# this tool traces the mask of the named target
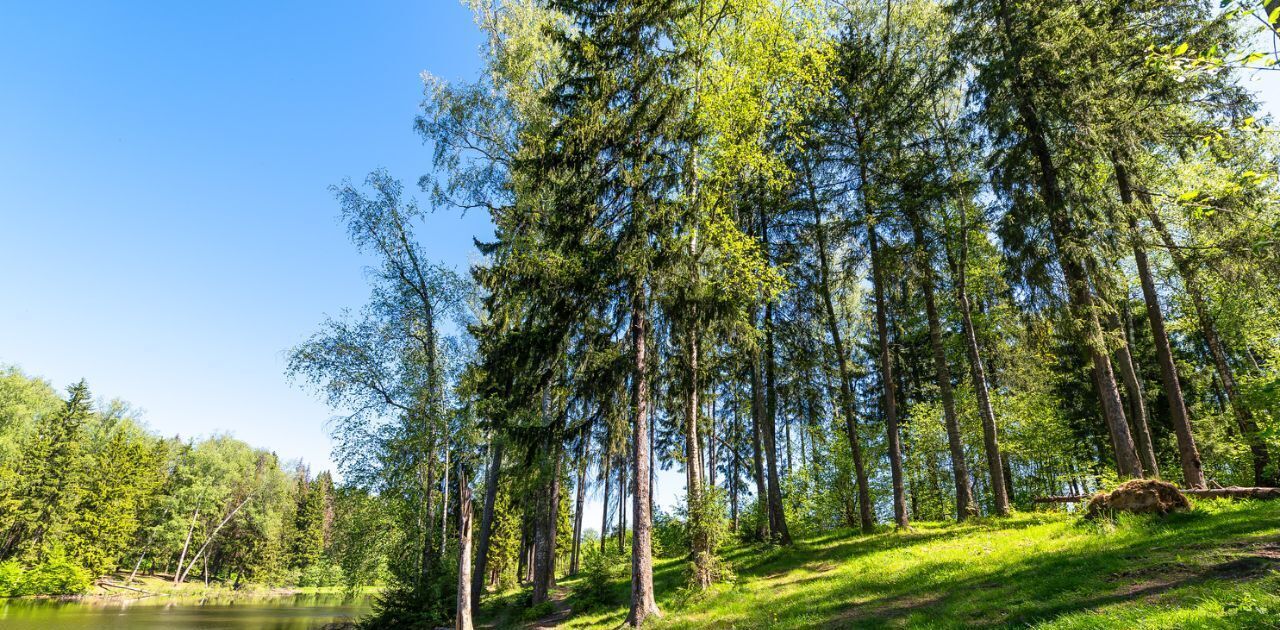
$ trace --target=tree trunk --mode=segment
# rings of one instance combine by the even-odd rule
[[[700,388],[699,361],[700,348],[696,322],[697,312],[695,306],[688,331],[687,356],[687,386],[684,425],[685,438],[687,507],[689,521],[691,553],[694,569],[694,581],[702,589],[708,588],[712,580],[712,571],[709,540],[704,519],[706,513],[702,501],[702,478],[701,448],[699,444],[699,393]]]
[[[442,559],[447,555],[447,545],[448,535],[447,530],[449,502],[449,495],[450,451],[447,437],[444,444],[444,475],[442,493],[441,536],[441,540],[440,555]]]
[[[435,560],[432,555],[433,547],[430,540],[434,510],[433,493],[435,478],[434,456],[429,456],[428,461],[425,466],[425,483],[423,487],[425,518],[422,524],[423,546],[422,546],[420,571],[418,576],[419,586],[424,586],[431,574]]]
[[[1184,483],[1188,488],[1205,488],[1205,481],[1200,456],[1194,438],[1190,421],[1173,356],[1150,265],[1135,212],[1129,215],[1128,224],[1135,263],[1139,277],[1160,371],[1162,386],[1169,405],[1170,416],[1177,441]],[[1122,200],[1126,207],[1133,208],[1135,202],[1131,182],[1123,163],[1117,154],[1113,153],[1112,159]]]
[[[573,533],[569,574],[576,575],[579,568],[581,549],[581,540],[583,521],[583,512],[585,501],[587,458],[586,450],[587,436],[583,435],[580,439],[577,457],[577,479],[575,491],[576,495],[574,514]]]
[[[684,423],[686,467],[686,480],[689,505],[691,508],[700,498],[702,481],[701,474],[702,469],[698,422],[699,404],[699,342],[696,331],[688,332],[690,338],[687,345],[688,379],[685,404]]]
[[[556,535],[559,510],[560,472],[562,447],[558,444],[553,447],[552,460],[545,470],[549,477],[543,481],[543,488],[538,502],[534,538],[534,563],[532,597],[532,604],[536,605],[548,601],[551,590],[555,585]]]
[[[920,263],[918,267],[924,296],[935,375],[943,405],[945,430],[947,434],[956,491],[956,515],[958,522],[977,515],[977,509],[974,503],[972,485],[964,454],[963,443],[956,412],[950,371],[942,341],[940,320],[935,303],[934,275],[930,253],[918,215],[912,211],[910,215],[913,226],[913,235]]]
[[[1117,348],[1114,354],[1116,363],[1119,367],[1126,392],[1130,402],[1130,415],[1132,423],[1132,431],[1136,439],[1138,452],[1145,471],[1149,476],[1158,478],[1160,475],[1149,427],[1143,389],[1135,368],[1126,332],[1123,342]],[[1113,314],[1109,317],[1109,324],[1112,329],[1122,333],[1127,330],[1117,315]]]
[[[181,572],[181,577],[174,583],[179,583],[185,580],[191,568],[201,557],[220,531],[252,498],[254,494],[250,493],[223,518],[209,535],[192,559],[188,564],[186,569]]]
[[[888,336],[887,317],[887,306],[884,293],[884,281],[882,265],[880,258],[877,233],[869,217],[867,229],[873,270],[873,284],[876,305],[875,310],[876,325],[880,348],[880,371],[891,475],[895,523],[898,528],[909,528],[903,475],[902,456],[896,404],[895,384]]]
[[[761,540],[768,540],[770,531],[767,511],[768,489],[764,471],[763,427],[765,411],[762,370],[759,350],[752,350],[750,361],[752,429],[753,459],[753,470],[756,488],[756,502],[760,512],[760,520],[757,526],[756,536]],[[752,322],[756,321],[756,313],[752,313]]]
[[[613,448],[611,438],[606,438],[605,444],[602,446],[600,468],[604,483],[602,502],[602,524],[600,532],[599,544],[601,554],[605,551],[608,538],[610,499],[612,492],[612,481],[613,477],[611,468],[609,451]]]
[[[1047,210],[1047,217],[1063,276],[1067,283],[1069,302],[1074,315],[1082,320],[1082,328],[1079,332],[1092,360],[1104,417],[1113,441],[1119,476],[1123,478],[1143,477],[1143,471],[1128,426],[1119,392],[1108,354],[1080,251],[1088,248],[1071,219],[1058,180],[1058,172],[1050,150],[1046,134],[1032,101],[1020,68],[1015,68],[1013,83],[1015,106],[1026,130],[1026,135],[1039,166],[1040,192]],[[1001,5],[1001,19],[1009,45],[1013,49],[1006,4]]]
[[[739,451],[741,439],[740,422],[737,394],[735,385],[732,412],[732,432],[730,457],[729,498],[730,503],[731,527],[734,532],[739,531],[738,489],[740,473],[739,460]]]
[[[478,610],[485,587],[485,579],[495,508],[495,504],[502,464],[504,442],[500,437],[492,441],[491,461],[486,472],[484,505],[478,537],[475,563],[474,580],[470,594],[472,599],[471,606],[472,610]]]
[[[707,439],[707,487],[713,489],[717,486],[718,448],[717,437],[716,397],[714,386],[709,389],[710,393],[708,403],[710,407],[708,418],[710,424]]]
[[[1222,386],[1241,433],[1251,450],[1255,484],[1259,486],[1271,486],[1280,485],[1274,474],[1268,474],[1270,455],[1265,443],[1258,434],[1258,427],[1250,409],[1240,396],[1223,342],[1218,334],[1195,270],[1181,253],[1169,230],[1153,207],[1144,199],[1153,226],[1162,239],[1183,280],[1184,288],[1191,300],[1196,311],[1202,334],[1209,349]]]
[[[627,463],[624,456],[620,461],[620,465],[618,471],[618,481],[619,491],[618,510],[617,515],[618,519],[617,536],[618,550],[620,554],[625,553],[626,515],[626,500],[628,492],[626,473],[627,473]]]
[[[653,590],[653,564],[651,550],[651,528],[649,471],[651,463],[649,459],[649,403],[647,353],[648,333],[647,301],[644,286],[637,280],[633,281],[631,301],[631,337],[634,366],[632,375],[633,405],[633,450],[634,496],[633,505],[634,519],[632,543],[631,601],[627,622],[634,627],[640,627],[649,615],[660,616]]]
[[[472,581],[471,570],[471,538],[473,510],[471,493],[466,473],[460,466],[458,478],[459,490],[459,564],[458,568],[456,630],[472,630],[472,597],[470,591]]]
[[[522,584],[527,581],[528,571],[528,555],[530,531],[528,514],[527,510],[521,524],[521,539],[517,559],[517,571],[516,571],[518,583]]]
[[[765,385],[766,395],[765,418],[763,434],[768,482],[768,508],[771,537],[781,545],[788,545],[792,544],[783,509],[778,471],[776,439],[777,433],[776,427],[777,397],[775,379],[776,366],[773,329],[772,304],[766,304],[765,311],[766,348],[765,353]]]
[[[967,271],[968,249],[967,200],[960,200],[960,252],[957,260],[948,247],[946,251],[948,264],[951,270],[956,296],[957,308],[961,316],[962,331],[964,338],[970,378],[983,431],[984,451],[988,464],[989,486],[995,513],[1000,516],[1008,516],[1010,512],[1009,501],[998,438],[998,430],[990,397],[986,372],[972,316],[972,307],[967,290]]]
[[[194,531],[194,527],[199,514],[199,502],[202,501],[203,493],[202,493],[200,501],[197,502],[197,506],[193,512],[193,514],[181,553],[179,556],[177,566],[174,571],[173,584],[177,584],[181,581],[180,578],[185,559],[192,537]]]
[[[809,199],[812,206],[819,261],[819,287],[826,315],[826,322],[838,363],[840,376],[840,403],[845,422],[845,429],[855,469],[860,527],[864,535],[873,532],[874,524],[868,480],[858,432],[850,362],[844,347],[830,289],[831,275],[825,231],[822,220],[822,208],[816,196],[808,166],[806,161],[806,180]]]

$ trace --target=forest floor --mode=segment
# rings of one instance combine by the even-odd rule
[[[655,565],[655,587],[663,617],[645,627],[664,628],[946,628],[989,627],[1084,628],[1280,628],[1280,502],[1210,500],[1196,502],[1192,511],[1161,518],[1122,516],[1113,523],[1093,523],[1062,512],[1021,513],[1006,519],[984,519],[968,523],[915,523],[910,531],[883,530],[867,537],[849,529],[802,537],[790,548],[750,545],[731,546],[721,552],[737,576],[697,596],[684,589],[684,559],[661,559]],[[610,605],[578,603],[571,594],[555,608],[554,625],[569,628],[619,628],[626,615],[628,582],[617,580]],[[485,606],[478,621],[491,627],[513,627],[531,615],[518,609],[519,595],[507,595]],[[561,589],[573,594],[585,576],[560,580]],[[527,627],[549,627],[548,619],[538,619]]]

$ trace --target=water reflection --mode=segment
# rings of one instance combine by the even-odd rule
[[[210,630],[258,628],[272,630],[307,630],[356,618],[368,611],[371,601],[370,595],[314,594],[297,594],[283,596],[186,599],[155,597],[132,600],[53,601],[45,600],[0,600],[0,626],[7,630],[83,630],[89,628],[124,629],[148,629],[171,628]]]

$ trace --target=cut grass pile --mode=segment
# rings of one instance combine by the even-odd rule
[[[916,523],[910,532],[882,531],[867,537],[846,529],[802,538],[790,549],[746,544],[721,550],[737,577],[698,596],[683,589],[684,560],[661,560],[655,566],[655,586],[663,615],[646,628],[957,628],[980,627],[1093,628],[1280,628],[1280,502],[1233,501],[1197,501],[1193,511],[1162,517],[1121,515],[1115,522],[1089,523],[1064,513],[1029,513],[968,523]],[[624,577],[612,586],[615,605],[584,607],[568,596],[569,615],[556,620],[562,628],[618,628],[625,618],[628,585]],[[492,628],[520,624],[519,595],[506,595],[486,605],[479,622]],[[570,593],[580,587],[581,577],[559,582]]]

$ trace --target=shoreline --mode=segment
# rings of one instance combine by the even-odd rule
[[[120,583],[108,584],[100,580],[94,582],[92,590],[81,594],[55,595],[26,595],[0,598],[0,602],[34,602],[38,601],[98,605],[127,604],[148,601],[175,603],[192,603],[203,604],[210,600],[223,603],[229,603],[239,600],[268,600],[302,595],[337,596],[356,598],[369,598],[381,592],[383,586],[363,586],[350,590],[344,587],[278,587],[247,585],[239,589],[229,587],[192,583],[174,585],[166,580],[135,580],[134,584],[126,586]]]

